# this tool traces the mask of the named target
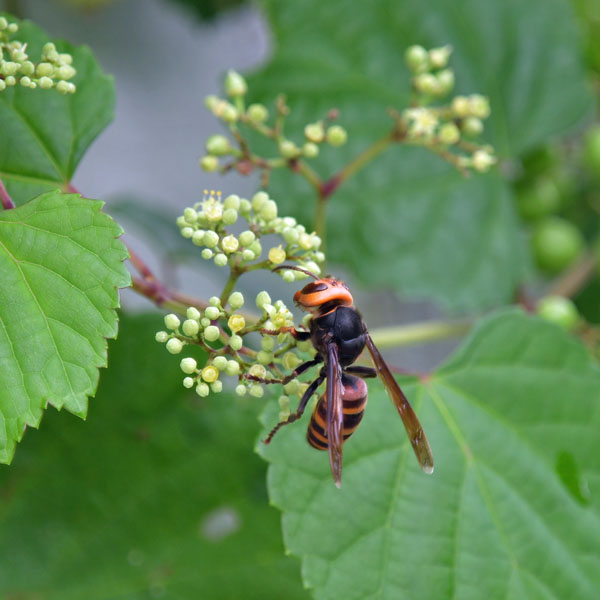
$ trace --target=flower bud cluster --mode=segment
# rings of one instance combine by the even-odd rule
[[[325,125],[323,121],[308,124],[304,129],[305,141],[300,145],[283,136],[283,121],[290,112],[282,97],[278,100],[276,122],[271,128],[268,124],[269,111],[263,104],[255,103],[246,107],[244,97],[247,91],[247,85],[245,79],[235,71],[230,70],[227,74],[224,83],[227,100],[212,94],[205,99],[205,105],[216,117],[224,122],[239,138],[239,124],[243,124],[276,141],[280,158],[265,161],[258,160],[262,168],[280,166],[281,159],[287,161],[302,158],[315,158],[319,153],[319,144],[325,142],[335,147],[343,145],[347,139],[347,131],[338,124]],[[244,161],[244,167],[240,172],[247,173],[251,168],[253,162],[257,162],[257,157],[250,154],[247,149],[235,147],[225,135],[215,134],[208,138],[205,145],[207,154],[200,159],[200,166],[207,172],[213,172],[220,168],[219,159],[225,156],[232,156],[237,161]]]
[[[278,217],[278,204],[263,191],[257,193],[249,200],[233,194],[223,200],[220,192],[205,191],[203,200],[192,207],[187,207],[177,221],[182,236],[190,240],[202,249],[201,256],[207,260],[213,260],[217,266],[243,268],[253,265],[263,256],[262,236],[269,234],[278,234],[283,238],[282,243],[269,248],[261,263],[264,268],[272,268],[290,260],[316,274],[321,273],[318,264],[325,260],[324,254],[319,250],[322,241],[315,233],[310,233],[292,217]],[[306,277],[302,272],[287,270],[280,273],[288,283]],[[236,235],[226,229],[240,221],[245,221],[246,228]]]
[[[463,139],[480,135],[483,131],[483,122],[490,114],[489,100],[481,94],[474,94],[467,96],[457,95],[445,106],[430,106],[432,99],[448,95],[454,85],[454,73],[447,67],[451,52],[451,46],[445,46],[428,50],[420,46],[412,46],[406,50],[405,58],[406,62],[413,75],[412,86],[416,96],[415,105],[405,110],[401,115],[400,124],[408,142],[420,144],[431,148],[462,170],[472,169],[482,172],[487,171],[496,161],[491,147],[476,145]]]
[[[72,65],[72,56],[67,53],[59,53],[53,43],[47,43],[43,46],[41,60],[35,62],[31,61],[27,51],[27,45],[17,40],[10,41],[10,36],[18,31],[18,23],[8,23],[6,18],[0,16],[0,92],[18,84],[24,87],[32,89],[38,88],[47,89],[56,88],[61,94],[68,94],[76,92],[76,86],[69,81],[75,76],[76,72]]]

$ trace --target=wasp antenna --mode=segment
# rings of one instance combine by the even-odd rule
[[[293,265],[280,265],[278,266],[273,268],[272,271],[276,271],[285,269],[286,270],[295,270],[303,273],[315,279],[315,280],[319,280],[319,277],[314,274],[306,269]]]

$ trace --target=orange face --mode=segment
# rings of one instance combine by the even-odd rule
[[[324,305],[328,304],[331,306],[344,306],[351,307],[353,303],[352,295],[344,283],[333,278],[328,278],[315,281],[308,284],[303,288],[295,293],[294,298],[295,303],[304,309],[310,312],[318,312]]]

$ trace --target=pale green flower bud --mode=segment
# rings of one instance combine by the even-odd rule
[[[263,123],[268,117],[268,111],[266,107],[262,104],[251,104],[247,110],[247,115],[250,120],[255,123]]]
[[[226,357],[222,356],[218,356],[216,357],[215,357],[212,364],[220,371],[221,371],[225,370],[228,361]]]
[[[247,85],[245,80],[240,74],[230,69],[227,73],[224,84],[224,88],[227,94],[232,97],[243,96],[247,91]]]
[[[235,194],[231,194],[224,200],[223,204],[225,209],[233,209],[238,211],[240,207],[240,200],[239,196]]]
[[[347,138],[347,134],[345,129],[338,125],[331,125],[327,130],[327,142],[332,146],[337,147],[342,145],[346,142]]]
[[[228,139],[223,135],[219,134],[215,134],[208,138],[205,145],[207,153],[210,155],[221,156],[228,154],[230,150],[230,144]]]
[[[270,364],[273,360],[273,358],[274,358],[272,353],[262,350],[257,353],[256,358],[259,363],[266,365]]]
[[[242,259],[245,261],[250,261],[255,259],[256,258],[255,253],[248,249],[244,249],[242,252]]]
[[[176,330],[180,325],[180,319],[175,314],[171,313],[164,316],[164,322],[167,329]]]
[[[268,194],[263,191],[259,191],[253,196],[252,201],[252,209],[258,213],[262,207],[264,203],[269,200]]]
[[[289,395],[294,395],[298,394],[300,387],[300,383],[298,379],[294,379],[284,386],[284,391]]]
[[[178,338],[172,338],[167,341],[166,346],[167,351],[172,354],[177,354],[181,352],[183,348],[183,344]]]
[[[204,241],[204,237],[206,232],[203,230],[199,230],[193,231],[192,229],[192,234],[191,238],[193,244],[199,246],[203,245]],[[182,231],[182,236],[183,234],[183,229]],[[183,228],[186,229],[190,229],[188,228]]]
[[[439,128],[438,136],[440,141],[446,145],[450,145],[454,144],[460,140],[460,131],[458,127],[452,122],[448,122],[443,125]]]
[[[221,243],[223,250],[228,253],[232,253],[238,250],[239,246],[239,242],[237,238],[233,235],[229,235],[224,237]]]
[[[302,363],[302,360],[293,352],[286,352],[283,357],[283,364],[286,370],[293,371],[298,365]]]
[[[416,89],[423,93],[433,95],[440,93],[440,88],[436,76],[430,73],[423,73],[416,76],[414,80],[414,84]]]
[[[190,319],[198,320],[201,318],[201,314],[196,307],[189,307],[186,312],[186,316]]]
[[[279,144],[279,151],[281,155],[285,158],[289,159],[297,157],[299,153],[299,150],[295,143],[290,140],[284,139]]]
[[[431,64],[434,69],[440,69],[444,68],[447,64],[452,50],[451,46],[447,45],[445,46],[431,49],[429,52],[429,59]]]
[[[234,309],[238,309],[242,307],[244,303],[244,298],[242,293],[238,291],[234,291],[230,296],[228,300],[230,306]]]
[[[209,298],[209,305],[211,306],[220,307],[220,298],[216,296],[213,296]]]
[[[451,108],[455,115],[462,118],[470,115],[471,110],[470,103],[468,98],[464,96],[456,96],[452,101]]]
[[[229,344],[232,350],[237,351],[238,351],[242,348],[243,344],[243,339],[240,335],[235,334],[230,337]]]
[[[426,49],[419,45],[413,45],[406,50],[405,59],[407,65],[411,71],[418,73],[426,71],[429,67],[429,55]]]
[[[188,319],[183,322],[182,329],[183,333],[187,336],[192,337],[198,333],[199,329],[199,324],[197,320],[193,319]]]
[[[238,238],[241,245],[246,247],[251,245],[255,240],[256,238],[255,234],[251,231],[247,230],[240,233],[239,238]]]
[[[219,318],[221,314],[221,312],[219,308],[214,306],[210,306],[205,309],[205,317],[211,320],[215,320]]]
[[[169,338],[169,334],[165,331],[158,331],[155,335],[155,340],[160,343],[165,343]]]
[[[193,237],[194,231],[192,227],[183,227],[180,232],[183,237],[187,239],[189,239]]]
[[[190,224],[194,224],[196,223],[198,219],[198,215],[197,211],[193,208],[189,207],[186,207],[183,215],[186,222]]]
[[[209,342],[213,342],[220,338],[220,332],[218,326],[210,325],[204,329],[203,335],[204,339]]]
[[[282,235],[283,239],[290,245],[298,243],[299,239],[299,233],[295,227],[287,227],[283,230]]]
[[[249,390],[249,394],[254,397],[258,398],[263,397],[264,393],[264,389],[263,388],[260,384],[256,383],[255,383],[250,386]]]
[[[261,339],[261,346],[262,350],[269,351],[269,352],[273,351],[273,350],[275,346],[275,341],[273,337],[274,336],[266,335],[268,336],[263,336]]]
[[[249,374],[253,376],[261,379],[265,379],[267,374],[267,371],[263,364],[253,364],[250,368],[248,372]]]
[[[290,404],[290,400],[288,396],[283,395],[278,398],[278,403],[281,409],[283,410],[287,410],[289,411]]]
[[[205,328],[211,325],[211,320],[205,317],[204,317],[200,320],[200,324],[202,328]]]
[[[218,380],[210,384],[211,391],[214,393],[219,393],[223,390],[223,386],[222,381]]]
[[[37,65],[36,70],[36,75],[39,77],[45,77],[43,76],[49,77],[53,75],[54,71],[54,66],[50,63],[46,62],[42,62]]]
[[[238,362],[234,360],[228,360],[225,369],[226,374],[230,376],[234,376],[238,375],[240,370],[240,366]]]
[[[207,248],[205,248],[201,253],[202,258],[206,260],[209,260],[214,256],[214,252],[211,250]]]
[[[293,283],[295,280],[295,272],[292,270],[285,270],[287,271],[283,271],[282,276],[283,280],[287,283]]]
[[[444,95],[448,93],[452,90],[454,86],[455,80],[454,72],[450,69],[446,69],[439,72],[436,77],[437,79],[438,90],[439,94]]]
[[[240,396],[244,396],[246,394],[247,390],[246,386],[242,384],[238,384],[240,385],[236,386],[235,391],[236,395]]]
[[[271,221],[277,217],[277,205],[275,201],[271,200],[266,200],[262,205],[260,209],[260,213],[261,217],[267,221]]]
[[[214,260],[215,265],[221,267],[225,267],[228,263],[228,259],[226,255],[221,253],[219,253],[215,255]]]
[[[270,248],[268,255],[269,260],[272,264],[277,265],[282,264],[286,259],[286,253],[281,246]]]
[[[488,98],[480,94],[471,94],[468,99],[469,107],[471,116],[483,119],[487,118],[490,114],[490,107]]]
[[[209,230],[204,233],[203,239],[203,243],[206,247],[211,248],[216,247],[219,241],[219,237],[217,233],[213,231]]]
[[[262,247],[259,241],[260,240],[255,240],[250,246],[248,249],[252,251],[254,253],[255,257],[259,257],[262,252]]]
[[[252,207],[251,203],[247,199],[243,198],[241,199],[240,200],[240,206],[239,211],[241,214],[245,214],[249,213]]]
[[[267,291],[262,290],[256,297],[256,304],[258,308],[263,308],[263,306],[267,304],[271,304],[271,300],[270,296]]]
[[[188,389],[192,388],[194,384],[194,379],[191,377],[185,377],[183,380],[183,386]]]
[[[483,131],[484,128],[483,123],[479,118],[475,117],[468,117],[462,121],[462,128],[465,134],[474,137],[480,135]]]
[[[491,166],[496,163],[496,159],[490,154],[484,150],[477,150],[472,157],[472,165],[474,169],[480,172],[484,172],[488,171]]]
[[[206,155],[200,159],[200,165],[202,169],[206,172],[213,172],[217,170],[219,166],[218,158],[213,155]]]
[[[206,397],[210,394],[210,390],[209,386],[205,383],[199,383],[196,387],[196,393],[201,397]]]
[[[309,142],[315,143],[319,143],[323,141],[325,137],[325,131],[322,122],[317,122],[305,126],[304,131],[305,136]]]
[[[306,142],[302,147],[302,152],[305,157],[310,158],[314,158],[318,156],[319,152],[319,147],[314,143],[310,142]]]
[[[180,367],[183,372],[187,374],[191,374],[195,372],[197,367],[197,363],[196,360],[190,357],[182,359],[180,363]]]

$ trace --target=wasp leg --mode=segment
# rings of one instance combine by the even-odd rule
[[[344,368],[344,372],[349,374],[358,376],[362,378],[373,378],[377,377],[377,373],[376,369],[370,367],[356,366],[351,366]]]
[[[279,422],[270,432],[264,442],[265,444],[269,444],[274,436],[280,428],[296,421],[301,417],[310,399],[324,380],[325,380],[326,376],[325,368],[323,367],[317,379],[310,384],[301,399],[297,410],[293,413],[284,421]]]
[[[297,330],[293,325],[289,327],[283,327],[275,330],[265,329],[261,329],[260,333],[264,335],[268,335],[275,336],[286,333],[290,333],[296,340],[301,341],[307,341],[310,337],[310,332],[308,331]]]
[[[279,383],[284,385],[288,383],[312,367],[322,362],[322,358],[319,357],[305,362],[298,366],[293,372],[281,379],[273,379],[262,378],[248,374],[247,373],[244,378],[254,381],[265,384]]]

